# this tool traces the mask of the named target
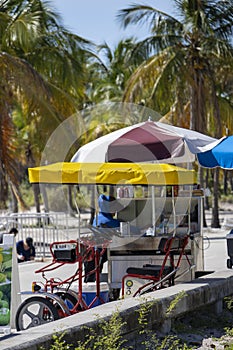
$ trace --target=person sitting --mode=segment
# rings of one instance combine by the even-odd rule
[[[105,228],[116,228],[120,227],[120,222],[119,220],[114,218],[114,211],[111,204],[115,201],[115,197],[102,194],[101,194],[98,199],[99,212],[96,218],[94,219],[93,224],[94,227]],[[95,261],[94,254],[92,254],[88,260],[84,263],[85,275],[84,281],[87,282],[94,282],[95,280],[95,272],[94,272],[90,274],[91,271],[95,270]],[[100,270],[100,274],[102,271],[104,263],[107,261],[107,251],[106,249],[102,250],[101,248],[98,248],[100,255],[100,264],[99,266]]]
[[[120,222],[119,220],[114,218],[114,211],[111,205],[116,199],[112,196],[109,196],[102,194],[99,197],[98,201],[99,211],[98,215],[95,218],[93,222],[93,226],[96,227],[103,227],[116,228],[120,227]]]
[[[26,240],[21,240],[17,242],[16,246],[18,261],[20,263],[26,261],[30,261],[35,259],[35,248],[33,244],[33,240],[31,237],[27,237]]]

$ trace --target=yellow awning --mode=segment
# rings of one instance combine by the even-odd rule
[[[119,184],[146,185],[171,185],[192,184],[196,183],[196,175],[194,171],[168,164],[138,163],[83,163],[61,162],[39,167],[29,168],[29,179],[30,183],[72,184],[110,184],[114,185]]]

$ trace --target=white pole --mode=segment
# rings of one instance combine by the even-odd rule
[[[173,234],[175,237],[176,233],[176,210],[175,206],[174,191],[174,184],[172,187],[172,205],[173,211],[174,227],[174,232]]]
[[[153,229],[154,235],[156,230],[155,214],[155,189],[153,184],[152,187],[152,219]]]
[[[76,198],[76,197],[75,195],[74,201],[78,215],[78,242],[79,252],[80,250],[80,236],[81,228],[80,230],[81,224],[81,217],[80,212]],[[76,190],[76,195],[77,193],[77,188]]]

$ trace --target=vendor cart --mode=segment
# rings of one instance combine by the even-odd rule
[[[174,284],[177,276],[181,281],[195,279],[195,271],[203,269],[202,230],[202,198],[195,197],[193,187],[196,182],[196,177],[194,171],[189,170],[167,164],[103,163],[57,163],[50,165],[29,169],[29,178],[31,183],[95,185],[109,185],[116,196],[120,193],[119,187],[133,186],[133,191],[124,191],[127,197],[118,196],[115,205],[118,217],[123,223],[119,229],[93,228],[89,227],[85,228],[85,236],[81,233],[80,220],[76,241],[56,242],[51,245],[51,251],[53,258],[52,264],[38,271],[44,275],[46,284],[40,289],[35,282],[32,298],[29,302],[25,301],[18,310],[16,323],[19,329],[24,329],[24,316],[33,315],[27,327],[35,326],[38,320],[43,323],[59,318],[65,317],[92,307],[95,301],[105,302],[101,296],[100,291],[101,276],[99,274],[99,247],[108,250],[108,281],[110,292],[117,297],[122,293],[122,297],[133,296]],[[83,265],[91,252],[95,256],[96,294],[93,302],[88,306],[83,298]],[[46,280],[45,273],[68,263],[73,264],[77,263],[77,273],[63,281],[55,279]],[[39,303],[38,312],[34,314],[28,311],[28,305]],[[195,208],[198,214],[195,224],[191,221],[191,215]],[[71,285],[75,280],[77,284],[76,297]],[[73,251],[65,249],[73,245]],[[133,289],[129,286],[133,281]]]
[[[108,252],[108,269],[109,273],[108,277],[111,288],[118,289],[124,288],[124,283],[122,286],[122,274],[133,267],[139,269],[144,266],[162,266],[166,254],[159,248],[162,240],[168,240],[172,237],[177,241],[181,242],[185,238],[189,238],[186,243],[180,258],[180,249],[173,249],[173,255],[174,259],[181,259],[179,262],[179,270],[176,274],[176,282],[182,282],[189,281],[195,278],[198,271],[203,271],[204,267],[202,225],[202,204],[203,200],[202,196],[196,196],[194,190],[182,192],[182,185],[179,192],[175,196],[166,197],[156,196],[152,200],[151,195],[146,198],[123,198],[119,200],[123,203],[123,208],[118,214],[118,218],[125,221],[130,220],[130,227],[135,224],[139,229],[140,235],[135,235],[135,232],[129,231],[120,238],[116,237],[110,245]],[[141,285],[146,282],[140,278],[136,285]],[[149,188],[149,193],[156,193],[155,189]],[[166,265],[170,265],[169,260]],[[132,294],[128,290],[128,295]]]
[[[120,236],[113,237],[108,250],[108,282],[111,289],[121,288],[121,279],[129,266],[139,266],[143,263],[156,263],[159,259],[157,249],[161,237],[177,234],[191,234],[194,239],[189,241],[186,250],[189,254],[194,268],[181,278],[180,281],[189,280],[195,278],[195,271],[203,271],[202,226],[202,196],[194,190],[196,179],[194,171],[167,164],[125,163],[57,163],[42,167],[29,169],[30,182],[37,183],[77,184],[81,185],[92,184],[111,185],[114,189],[114,193],[117,198],[116,203],[116,209],[118,218],[138,230],[125,234],[125,228],[121,228]],[[126,195],[119,195],[127,188]],[[77,236],[80,240],[80,231]],[[184,271],[188,266],[183,266]]]

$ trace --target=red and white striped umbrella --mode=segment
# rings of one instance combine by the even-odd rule
[[[208,145],[218,140],[194,131],[169,125],[162,123],[150,121],[144,122],[123,128],[99,138],[85,145],[79,149],[71,159],[72,162],[151,162],[176,163],[191,162],[195,160],[195,154],[200,152],[201,148],[204,146],[208,148]]]

